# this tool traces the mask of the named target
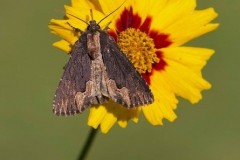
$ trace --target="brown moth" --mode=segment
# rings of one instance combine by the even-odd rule
[[[128,108],[146,105],[153,102],[153,95],[146,82],[138,72],[120,49],[114,40],[106,31],[107,29],[102,30],[99,25],[95,20],[91,20],[88,24],[86,31],[82,33],[78,40],[76,41],[72,50],[70,58],[65,68],[65,70],[57,88],[53,103],[53,112],[57,115],[70,115],[83,112],[81,111],[93,104],[102,104],[110,99]]]

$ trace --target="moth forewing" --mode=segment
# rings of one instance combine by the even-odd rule
[[[89,24],[86,31],[81,34],[80,38],[76,42],[71,53],[71,56],[65,68],[63,75],[56,92],[53,105],[53,110],[56,115],[69,115],[79,113],[92,104],[102,104],[110,99],[128,108],[146,105],[153,102],[153,96],[146,82],[136,70],[131,63],[121,51],[111,36],[107,34],[106,31],[101,30],[99,25],[93,19]]]

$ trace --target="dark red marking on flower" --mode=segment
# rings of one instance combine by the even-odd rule
[[[128,28],[136,28],[136,29],[140,27],[141,23],[141,18],[138,14],[134,14],[133,11],[132,5],[129,9],[127,9],[125,8],[121,14],[119,19],[116,22],[116,27],[118,32],[121,32],[127,29]]]
[[[163,53],[160,51],[156,51],[156,53],[157,57],[161,60],[160,61],[159,63],[155,63],[152,65],[152,69],[151,73],[145,72],[147,73],[142,74],[142,76],[148,84],[149,86],[151,83],[151,78],[150,78],[153,74],[154,71],[159,71],[164,70],[167,65],[166,61],[163,59]]]
[[[158,48],[163,48],[168,46],[172,43],[169,39],[169,36],[166,34],[160,33],[157,31],[154,30],[150,31],[149,35],[154,41],[155,47]]]
[[[163,53],[160,51],[156,51],[156,53],[157,57],[161,60],[160,61],[159,63],[154,63],[152,67],[153,67],[153,70],[155,70],[159,71],[164,70],[167,65],[166,61],[163,59]]]
[[[151,73],[145,72],[147,73],[141,74],[144,79],[147,83],[149,86],[151,83],[151,78],[150,80]]]
[[[139,31],[145,32],[147,35],[149,32],[152,19],[149,15],[142,24],[139,29],[141,30]]]

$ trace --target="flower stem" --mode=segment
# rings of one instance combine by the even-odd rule
[[[81,151],[77,160],[84,160],[86,158],[88,151],[89,153],[89,149],[90,149],[95,137],[96,137],[96,132],[97,134],[98,129],[91,128],[90,132],[89,133],[88,137],[84,145],[82,150]]]

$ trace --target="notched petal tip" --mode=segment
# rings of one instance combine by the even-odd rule
[[[120,105],[112,101],[109,101],[109,102],[99,106],[93,106],[90,108],[90,112],[88,120],[88,125],[94,127],[92,128],[96,128],[100,126],[100,128],[103,133],[107,133],[113,126],[117,121],[118,125],[122,128],[125,128],[127,125],[129,120],[131,120],[131,119],[136,123],[138,122],[138,118],[141,110],[141,107],[133,108],[135,109],[131,108],[127,109],[127,108]]]

